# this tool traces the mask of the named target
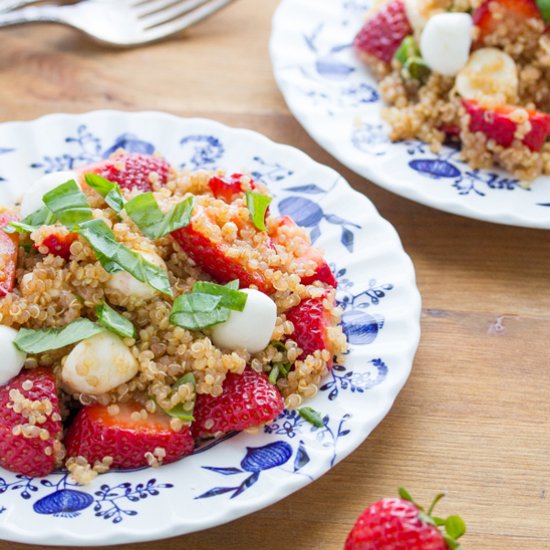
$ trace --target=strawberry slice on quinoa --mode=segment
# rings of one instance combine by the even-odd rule
[[[12,291],[14,286],[18,252],[19,237],[17,233],[8,234],[1,230],[2,227],[6,227],[10,222],[17,220],[16,216],[9,214],[0,214],[0,266],[2,266],[0,270],[0,297],[4,296]]]
[[[56,455],[61,447],[60,441],[62,432],[62,425],[55,378],[51,370],[42,368],[31,370],[24,370],[7,384],[0,388],[0,408],[3,412],[0,416],[0,465],[6,469],[24,475],[35,477],[45,476],[52,472],[56,465]]]
[[[70,248],[73,242],[77,240],[78,235],[69,231],[64,227],[60,226],[53,226],[49,227],[46,227],[35,237],[34,248],[44,255],[50,254],[61,257],[68,261],[71,255]]]
[[[218,397],[202,394],[197,395],[194,411],[195,421],[192,425],[193,434],[197,437],[202,437],[234,431],[240,431],[264,424],[276,418],[282,411],[284,407],[282,398],[277,388],[270,383],[266,375],[258,373],[247,367],[242,374],[228,373],[223,384],[223,393]]]
[[[473,100],[463,100],[462,104],[469,116],[469,130],[473,132],[480,132],[503,147],[510,147],[515,139],[518,139],[532,151],[540,151],[550,134],[550,114],[511,105],[502,105],[492,108],[486,108]],[[525,132],[521,135],[521,127],[528,124]]]
[[[243,177],[242,174],[236,173],[226,177],[214,176],[208,180],[208,184],[214,196],[222,199],[229,203],[233,201],[236,196],[245,191],[241,178]],[[250,179],[249,184],[250,191],[256,189],[256,183]]]
[[[73,421],[65,437],[65,443],[68,457],[82,456],[92,465],[97,461],[101,461],[106,457],[112,457],[111,468],[130,469],[151,465],[166,464],[177,460],[191,453],[194,447],[194,441],[189,428],[185,426],[179,431],[175,431],[171,428],[169,416],[163,413],[150,413],[144,418],[142,405],[136,402],[128,402],[109,407],[98,404],[83,407]]]
[[[83,174],[93,173],[118,184],[121,188],[130,190],[134,189],[138,189],[145,192],[152,191],[152,183],[157,183],[162,186],[166,184],[171,170],[170,164],[164,159],[158,156],[133,153],[128,153],[121,151],[107,159],[83,168],[80,172]]]

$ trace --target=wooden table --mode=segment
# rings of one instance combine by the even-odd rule
[[[440,513],[461,513],[470,528],[463,540],[464,549],[550,549],[550,499],[545,497],[550,484],[550,377],[548,339],[550,332],[550,241],[548,232],[493,225],[450,215],[414,203],[384,191],[346,169],[312,141],[289,112],[274,82],[268,52],[270,21],[278,0],[242,0],[179,38],[146,48],[118,52],[98,47],[71,30],[48,26],[3,30],[0,60],[0,120],[29,119],[52,112],[81,112],[101,108],[129,110],[157,109],[184,116],[206,116],[234,126],[247,127],[299,148],[317,160],[338,169],[356,189],[366,194],[398,231],[415,264],[423,303],[423,335],[411,377],[388,416],[356,452],[315,483],[269,508],[229,524],[176,539],[119,548],[218,550],[254,549],[333,550],[341,548],[352,523],[364,507],[383,496],[394,494],[398,485],[405,485],[423,503],[439,490],[448,491],[448,497],[441,505]],[[23,545],[0,542],[0,550],[28,548]]]

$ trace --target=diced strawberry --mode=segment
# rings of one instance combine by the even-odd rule
[[[324,302],[327,298],[327,296],[316,298],[311,298],[304,300],[299,304],[286,312],[286,318],[294,324],[294,331],[290,336],[298,345],[303,351],[299,359],[303,359],[318,350],[328,350],[331,354],[331,358],[328,364],[328,368],[332,367],[332,347],[328,338],[327,328],[333,326],[332,313],[325,307]]]
[[[508,147],[512,144],[518,125],[512,118],[512,113],[522,108],[511,105],[503,105],[489,109],[483,107],[473,100],[463,100],[462,104],[470,117],[469,128],[471,132],[481,132],[501,146]],[[531,130],[523,137],[522,142],[533,151],[540,151],[550,134],[550,114],[532,110],[526,110],[531,124]]]
[[[0,297],[4,296],[13,290],[17,261],[19,238],[18,233],[8,234],[1,230],[2,227],[6,227],[10,222],[17,219],[15,216],[7,214],[0,214],[0,221]]]
[[[390,0],[383,7],[368,19],[354,39],[354,45],[355,49],[388,64],[392,61],[394,55],[404,38],[413,33],[412,29],[408,20],[403,0]]]
[[[215,197],[224,199],[228,203],[232,201],[236,195],[244,191],[243,190],[241,181],[242,174],[236,173],[224,178],[216,176],[210,178],[208,184]],[[251,190],[256,188],[255,182],[250,181]]]
[[[121,188],[128,189],[138,189],[146,192],[152,190],[152,179],[157,177],[160,184],[163,185],[167,182],[171,168],[168,162],[162,158],[155,156],[142,154],[121,152],[115,154],[108,159],[92,165],[85,167],[79,171],[83,174],[92,173],[97,174],[112,182],[116,182]]]
[[[118,403],[119,411],[116,415],[110,414],[107,406],[96,404],[84,407],[80,410],[70,426],[65,439],[68,457],[82,456],[91,464],[108,456],[113,458],[112,468],[131,469],[149,465],[147,458],[148,453],[155,455],[156,449],[163,449],[164,453],[162,463],[167,464],[193,452],[194,442],[189,428],[185,427],[180,431],[176,432],[171,429],[169,416],[163,413],[148,414],[146,419],[132,419],[132,413],[140,411],[143,406],[135,402]]]
[[[474,24],[478,29],[477,41],[484,44],[484,39],[502,26],[504,20],[510,21],[514,25],[509,25],[509,28],[520,28],[529,19],[542,19],[541,14],[534,0],[485,0],[472,14]]]
[[[274,288],[261,271],[249,269],[244,264],[239,256],[227,254],[231,246],[223,241],[216,242],[209,236],[200,231],[200,219],[207,215],[202,208],[196,205],[189,225],[171,233],[174,238],[188,255],[204,270],[220,283],[226,283],[236,279],[240,281],[241,288],[247,288],[255,284],[260,291],[270,295]]]
[[[24,370],[6,385],[0,388],[0,445],[0,465],[8,470],[24,475],[35,477],[46,476],[55,469],[55,449],[60,445],[59,441],[62,431],[61,419],[54,375],[50,369],[39,368],[32,370]]]
[[[60,231],[56,233],[52,233],[45,237],[40,244],[34,243],[34,248],[39,249],[42,247],[46,247],[49,253],[63,258],[68,261],[71,253],[70,250],[71,245],[79,236],[75,233],[70,233],[60,227]]]
[[[277,388],[270,383],[266,375],[257,373],[248,367],[241,375],[231,373],[227,375],[223,385],[223,393],[217,397],[201,394],[197,395],[194,411],[195,421],[192,425],[193,434],[197,437],[204,437],[209,435],[234,431],[240,431],[261,425],[274,419],[281,413],[284,407],[282,398]]]

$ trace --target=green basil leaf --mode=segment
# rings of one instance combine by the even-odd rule
[[[221,297],[219,305],[222,307],[241,312],[243,311],[248,297],[246,293],[231,289],[226,286],[208,282],[198,281],[193,286],[192,292],[197,293],[208,294]]]
[[[96,307],[96,314],[98,318],[98,322],[108,330],[122,337],[136,338],[136,330],[132,322],[127,319],[107,304],[104,302]]]
[[[299,408],[298,411],[301,417],[305,419],[306,421],[319,428],[324,427],[324,423],[320,413],[311,407],[308,406]]]
[[[124,208],[125,201],[121,193],[120,187],[116,182],[112,182],[96,174],[85,174],[85,180],[88,186],[94,190],[103,197],[108,206],[118,213]]]
[[[45,225],[51,225],[55,223],[56,219],[55,215],[45,206],[44,207],[30,214],[19,222],[15,221],[10,222],[10,224],[3,228],[6,233],[12,233],[16,232],[21,233],[30,233]]]
[[[278,363],[274,363],[271,370],[269,374],[269,379],[272,384],[276,384],[277,381],[281,378],[286,378],[291,370],[292,365],[288,362],[280,362]]]
[[[274,364],[269,374],[269,380],[271,384],[275,385],[277,382],[279,378],[279,366],[276,364]]]
[[[550,23],[550,0],[536,0],[536,3],[541,13],[543,19],[546,23]]]
[[[180,326],[189,330],[200,330],[218,324],[227,320],[230,314],[230,310],[226,308],[220,308],[221,296],[216,296],[209,294],[193,293],[180,296],[175,300],[170,317],[170,322],[175,325]]]
[[[91,321],[84,318],[76,320],[62,328],[57,329],[34,330],[23,328],[20,329],[14,343],[16,347],[20,350],[28,353],[35,354],[58,349],[91,337],[103,331],[104,329]]]
[[[168,213],[163,213],[154,197],[153,193],[149,192],[135,197],[126,203],[125,209],[129,216],[145,235],[152,239],[158,239],[178,229],[189,225],[194,202],[194,197],[191,196],[177,204]]]
[[[224,286],[228,288],[229,288],[233,290],[238,290],[240,285],[240,283],[239,279],[234,279],[236,280],[231,281]]]
[[[77,228],[78,233],[86,239],[95,251],[98,259],[106,271],[112,273],[121,269],[129,273],[138,280],[147,284],[166,295],[173,296],[167,272],[163,269],[148,262],[141,256],[117,241],[112,231],[103,220],[97,219],[86,222]]]
[[[413,36],[409,35],[403,39],[399,47],[394,54],[394,58],[398,61],[403,65],[411,57],[420,56],[420,51]]]
[[[174,407],[170,409],[164,411],[170,416],[175,417],[185,421],[194,421],[193,413],[194,405],[192,410],[184,410],[183,404],[179,404]],[[191,383],[195,388],[196,382],[195,376],[191,373],[187,373],[176,381],[172,387],[175,390],[180,386],[187,383]]]
[[[70,180],[45,194],[43,198],[44,203],[60,222],[70,228],[93,219],[92,210],[85,195],[74,180]]]
[[[265,217],[268,207],[272,200],[272,197],[251,191],[246,191],[246,201],[249,211],[251,220],[256,228],[262,231],[266,231],[267,229],[265,225]]]

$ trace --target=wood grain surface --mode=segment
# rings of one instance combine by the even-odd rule
[[[439,512],[461,514],[469,525],[463,548],[487,550],[506,549],[537,550],[550,549],[550,463],[550,350],[550,241],[548,232],[494,225],[449,215],[400,198],[351,173],[315,144],[289,113],[273,79],[268,50],[271,19],[278,0],[241,0],[178,38],[152,46],[126,51],[114,51],[97,46],[70,29],[39,25],[0,31],[0,120],[23,120],[54,112],[81,112],[101,108],[129,110],[158,109],[185,116],[206,116],[230,125],[251,128],[273,139],[300,148],[315,159],[340,171],[356,189],[366,194],[397,229],[416,266],[419,287],[423,297],[422,339],[410,379],[388,416],[360,448],[318,481],[275,505],[227,525],[170,540],[118,547],[125,549],[177,550],[305,549],[340,550],[353,521],[365,506],[404,485],[424,503],[440,489],[449,492]],[[17,550],[31,547],[0,541],[0,550]]]

